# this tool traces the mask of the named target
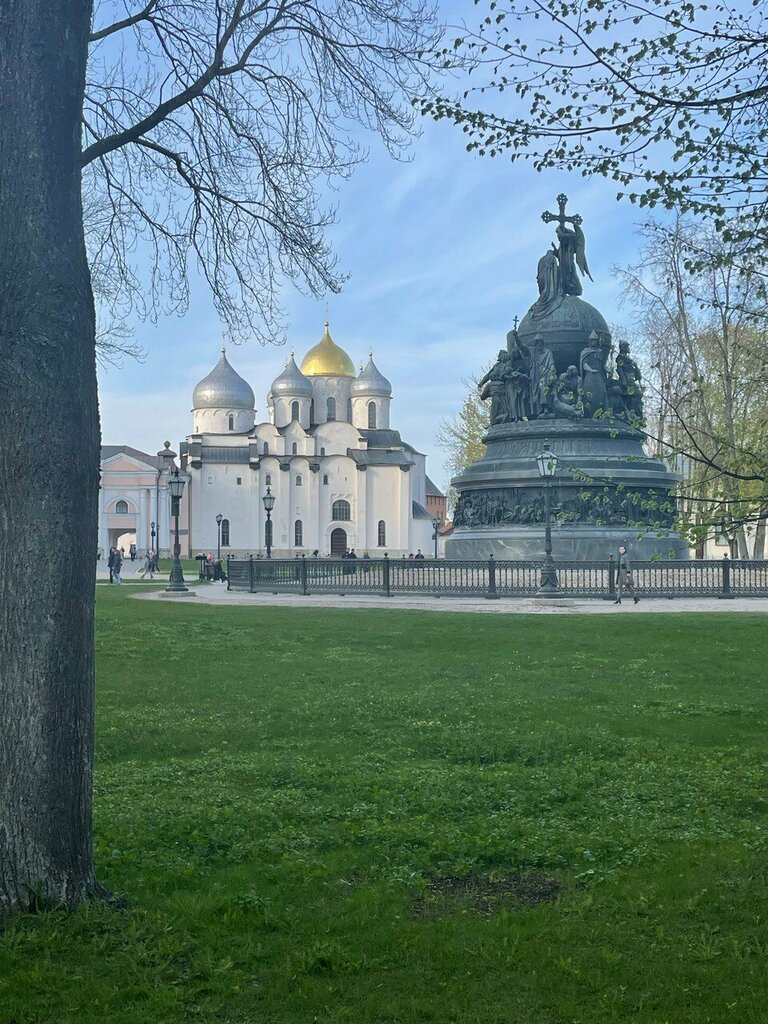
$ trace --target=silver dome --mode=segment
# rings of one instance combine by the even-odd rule
[[[271,385],[271,392],[273,396],[282,395],[312,398],[313,392],[312,384],[300,370],[295,362],[293,352],[284,369]]]
[[[232,367],[226,357],[225,350],[222,348],[222,355],[215,367],[205,378],[198,383],[193,392],[193,409],[219,408],[255,410],[255,397],[252,388]]]
[[[383,376],[374,363],[372,355],[369,355],[369,361],[351,386],[351,395],[369,395],[381,397],[391,397],[392,391],[391,383]]]

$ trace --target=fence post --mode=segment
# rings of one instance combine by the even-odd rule
[[[609,558],[609,570],[608,593],[608,598],[614,600],[616,595],[616,591],[615,587],[616,583],[615,572],[615,561],[614,554],[612,551]]]
[[[488,561],[489,587],[486,595],[486,599],[498,599],[499,596],[496,587],[496,567],[493,554],[490,554]]]
[[[722,590],[720,596],[721,599],[732,599],[730,580],[730,561],[728,554],[724,554],[722,564]]]
[[[383,570],[384,582],[385,596],[391,596],[390,575],[390,564],[387,553],[384,553],[384,560]]]
[[[305,597],[308,593],[308,577],[307,570],[306,555],[302,553],[301,560],[301,571],[302,593]]]
[[[254,575],[253,556],[252,553],[249,557],[249,592],[253,593],[254,583]]]

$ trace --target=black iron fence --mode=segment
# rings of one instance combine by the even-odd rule
[[[436,596],[477,596],[491,599],[505,597],[534,597],[540,585],[542,563],[538,561],[466,560],[363,559],[354,560],[302,558],[290,559],[260,559],[252,558],[230,559],[227,564],[228,588],[233,591],[308,594],[327,593],[332,594],[365,593],[389,596],[400,594],[420,594]],[[640,597],[768,597],[768,561],[736,561],[726,558],[714,560],[632,562],[632,574],[635,587]],[[602,561],[558,561],[556,565],[562,594],[567,597],[616,599],[616,570],[614,558]]]

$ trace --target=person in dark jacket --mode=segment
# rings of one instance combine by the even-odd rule
[[[121,585],[121,573],[123,558],[121,549],[115,549],[113,557],[112,570],[113,581]]]
[[[115,547],[110,547],[109,552],[108,560],[109,578],[109,582],[114,583],[113,574],[115,551]]]
[[[614,603],[621,604],[624,593],[632,597],[635,604],[639,603],[639,598],[636,593],[633,580],[631,562],[628,555],[626,547],[622,545],[619,549],[617,565],[617,598]]]

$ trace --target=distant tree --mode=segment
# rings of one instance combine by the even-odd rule
[[[91,843],[91,785],[93,762],[93,627],[99,455],[93,280],[119,322],[131,310],[151,316],[160,309],[185,307],[189,257],[201,269],[228,330],[270,339],[281,324],[277,290],[284,279],[298,282],[316,293],[341,285],[323,232],[330,215],[319,209],[318,182],[349,172],[362,154],[348,135],[353,123],[373,131],[395,152],[413,128],[410,99],[425,89],[437,38],[433,10],[420,0],[273,0],[144,0],[101,4],[92,20],[91,0],[0,0],[0,381],[4,397],[0,438],[0,912],[54,905],[74,906],[96,892]],[[140,254],[152,267],[146,282],[138,271]]]
[[[437,446],[442,449],[446,456],[444,466],[451,475],[458,475],[471,464],[477,461],[484,456],[486,449],[483,439],[487,433],[490,423],[490,414],[488,404],[480,398],[478,393],[477,378],[471,378],[464,382],[468,390],[460,411],[453,416],[442,421],[439,427],[436,442]],[[449,505],[453,505],[455,495],[452,488],[449,488]]]
[[[736,244],[729,255],[764,278],[768,225],[768,21],[762,4],[672,2],[663,0],[523,0],[504,3],[484,0],[487,12],[477,32],[463,32],[441,56],[466,53],[476,60],[480,81],[459,99],[424,99],[421,110],[436,119],[449,117],[470,137],[467,148],[491,157],[506,152],[513,160],[530,159],[537,169],[556,168],[612,178],[623,186],[620,194],[643,206],[661,206],[705,215],[726,240]]]
[[[700,548],[713,533],[734,539],[739,557],[749,557],[748,535],[756,534],[755,556],[763,557],[765,537],[765,519],[768,508],[768,372],[768,307],[755,275],[734,268],[726,243],[694,222],[677,218],[671,225],[650,221],[642,228],[643,247],[637,264],[615,270],[636,313],[635,346],[644,351],[647,377],[646,404],[649,440],[657,455],[667,458],[683,475],[679,496],[680,525]],[[707,265],[708,269],[694,272],[686,268],[692,263]]]

